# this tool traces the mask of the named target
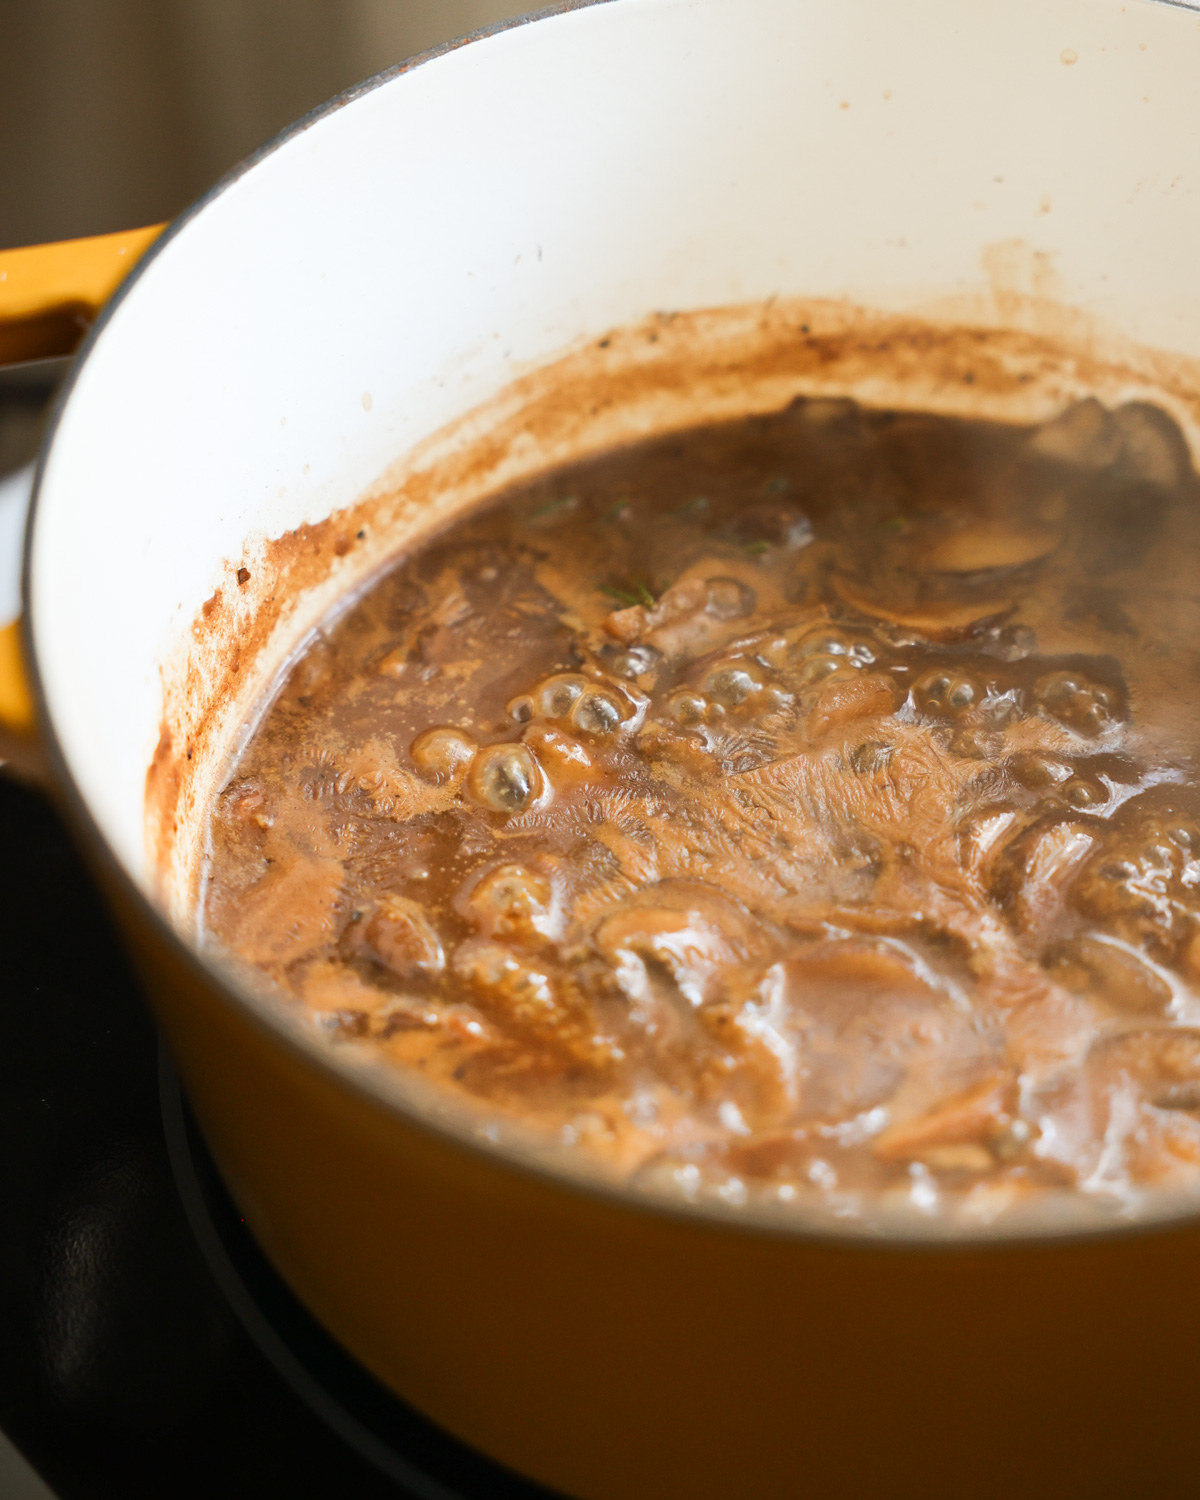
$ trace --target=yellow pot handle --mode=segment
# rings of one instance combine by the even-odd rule
[[[100,309],[165,226],[157,225],[116,234],[0,251],[0,366],[31,360],[72,354]],[[36,744],[34,707],[23,662],[19,621],[0,621],[0,760],[36,773],[40,759]]]
[[[159,225],[121,233],[0,251],[0,365],[73,353],[96,314],[165,226]]]
[[[19,621],[14,621],[0,631],[0,725],[15,732],[31,733],[34,725],[34,711],[23,663]]]

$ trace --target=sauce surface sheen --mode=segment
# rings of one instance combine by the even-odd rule
[[[288,673],[214,805],[202,914],[206,937],[257,968],[338,1043],[364,1047],[633,1177],[694,1197],[821,1204],[847,1216],[886,1200],[987,1221],[1039,1196],[1081,1192],[1127,1205],[1146,1189],[1200,1187],[1200,802],[1195,753],[1200,703],[1200,489],[1181,433],[1155,406],[1080,403],[1037,429],[802,399],[782,412],[660,438],[564,469],[466,516],[406,558],[326,626]]]

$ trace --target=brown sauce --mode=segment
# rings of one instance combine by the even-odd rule
[[[1181,433],[1156,407],[1083,402],[1038,429],[861,408],[850,401],[800,400],[779,414],[698,429],[605,455],[498,498],[418,549],[330,622],[289,671],[213,809],[203,917],[208,938],[258,968],[336,1042],[368,1049],[637,1179],[725,1199],[821,1203],[847,1215],[884,1200],[990,1216],[1063,1189],[1128,1203],[1145,1189],[1200,1186],[1200,490]]]

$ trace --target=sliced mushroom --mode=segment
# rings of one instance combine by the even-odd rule
[[[713,571],[720,564],[700,564],[686,577],[676,582],[651,606],[638,605],[614,612],[605,620],[605,629],[627,645],[636,642],[648,645],[666,657],[694,656],[713,648],[736,633],[740,621],[752,614],[757,603],[754,589],[737,577]]]
[[[1071,884],[1098,843],[1097,836],[1083,825],[1065,822],[1034,830],[1015,844],[1000,876],[1001,895],[1011,893],[1012,915],[1019,930],[1037,936],[1047,932],[1061,915]]]
[[[403,979],[436,974],[444,968],[444,955],[441,942],[426,913],[419,904],[393,893],[387,893],[378,897],[375,904],[349,925],[342,940],[344,948],[370,958]]]
[[[981,1147],[1000,1138],[1010,1125],[1016,1105],[1017,1088],[1015,1077],[1007,1072],[993,1075],[970,1087],[945,1099],[918,1116],[889,1126],[873,1142],[874,1153],[883,1160],[921,1159],[929,1152],[969,1144]]]
[[[1159,1108],[1190,1110],[1200,1109],[1200,1029],[1163,1026],[1125,1034],[1098,1043],[1090,1055],[1089,1064],[1100,1077],[1109,1080],[1123,1080],[1134,1087],[1145,1101]]]
[[[668,971],[683,998],[695,1006],[709,998],[721,971],[747,963],[752,955],[763,951],[763,935],[751,916],[717,889],[696,882],[668,881],[650,889],[644,901],[625,906],[602,920],[594,936],[597,949],[616,969],[618,981],[631,998],[640,998],[653,986],[646,963]]]
[[[605,621],[605,630],[626,644],[644,640],[650,633],[692,618],[705,609],[708,596],[707,584],[703,579],[693,578],[670,587],[652,606],[635,605],[611,613]]]
[[[1122,471],[1128,478],[1164,488],[1171,488],[1182,482],[1191,469],[1191,457],[1186,440],[1178,427],[1165,412],[1150,403],[1132,402],[1118,408],[1113,412],[1113,421],[1120,438]]]
[[[1172,1007],[1173,997],[1171,986],[1137,953],[1118,940],[1096,936],[1083,936],[1066,945],[1056,953],[1051,970],[1054,979],[1075,991],[1097,994],[1115,1008],[1140,1014],[1166,1015]]]
[[[895,710],[897,693],[892,678],[882,674],[870,674],[829,682],[821,688],[809,714],[806,727],[809,738],[815,741],[833,730],[863,719],[886,717]]]
[[[487,937],[526,940],[553,936],[556,929],[552,886],[546,876],[523,865],[510,863],[490,870],[471,887],[463,902],[463,909],[469,920]]]
[[[940,539],[930,551],[926,560],[927,566],[934,572],[964,574],[996,569],[1009,569],[1028,565],[1049,556],[1061,543],[1063,534],[1059,528],[1040,525],[1022,526],[1004,522],[982,521],[951,533]]]
[[[366,1035],[375,1030],[376,1019],[396,998],[383,985],[371,984],[343,962],[319,959],[305,964],[298,987],[306,1005],[319,1025],[341,1037]]]
[[[898,608],[890,606],[841,575],[834,577],[834,588],[841,599],[854,610],[869,617],[909,629],[921,636],[935,640],[949,640],[963,635],[979,624],[1000,618],[1013,610],[1016,602],[1010,598],[991,598],[968,602],[935,602]]]
[[[537,723],[525,728],[521,741],[531,749],[538,763],[557,791],[561,791],[572,785],[587,783],[596,775],[592,754],[577,738],[549,724]]]
[[[1057,416],[1036,429],[1029,441],[1031,450],[1040,457],[1091,470],[1100,470],[1115,462],[1121,452],[1121,434],[1111,414],[1097,399],[1089,397],[1070,406]]]
[[[539,961],[507,945],[483,939],[470,939],[457,947],[453,961],[455,973],[474,990],[481,1008],[504,1028],[527,1034],[551,1050],[521,1048],[504,1059],[509,1074],[521,1069],[533,1075],[561,1077],[564,1054],[575,1068],[604,1069],[617,1055],[613,1043],[598,1032],[594,1017],[575,989],[555,972],[555,964]]]

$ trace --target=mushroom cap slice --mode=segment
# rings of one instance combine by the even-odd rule
[[[927,638],[938,640],[948,640],[965,634],[978,624],[1011,613],[1017,602],[1010,598],[992,598],[966,602],[956,601],[938,601],[894,607],[862,590],[860,586],[841,576],[834,576],[834,587],[841,600],[854,610],[871,618],[908,628]]]
[[[996,569],[1009,569],[1028,565],[1049,556],[1061,543],[1063,531],[1053,526],[981,520],[975,524],[946,535],[933,546],[926,558],[927,568],[938,573],[964,574]]]

